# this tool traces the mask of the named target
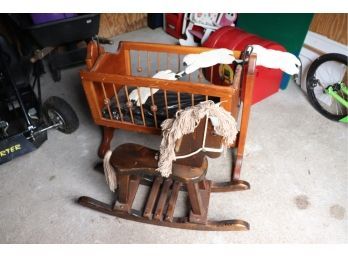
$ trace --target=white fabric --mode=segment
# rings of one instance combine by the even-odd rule
[[[108,150],[105,155],[103,161],[103,165],[105,177],[107,183],[109,187],[112,192],[115,192],[115,189],[117,189],[117,178],[116,173],[114,169],[111,165],[110,163],[110,159],[112,155],[112,151],[110,150]]]
[[[184,57],[183,60],[184,65],[186,66],[185,71],[186,75],[194,72],[200,68],[205,68],[213,66],[220,63],[221,64],[232,64],[235,59],[234,54],[233,56],[233,51],[230,50],[225,48],[219,48],[221,49],[216,49],[208,51],[203,52],[199,54],[189,54]]]
[[[176,73],[175,73],[170,70],[163,70],[165,71],[160,71],[153,76],[152,78],[162,79],[171,80],[177,80],[176,76],[175,78]],[[146,87],[140,87],[139,90],[141,100],[141,104],[144,104],[149,97],[151,96],[151,92],[150,88]],[[138,89],[134,89],[129,95],[129,99],[132,101],[136,101],[137,106],[140,106],[139,96],[138,93]],[[157,88],[152,88],[152,93],[155,94],[159,89]]]
[[[213,66],[217,64],[231,64],[235,61],[239,61],[241,60],[236,60],[231,50],[224,48],[221,48],[203,52],[199,54],[188,54],[183,59],[183,63],[186,67],[184,71],[177,74],[170,70],[160,71],[153,76],[153,78],[172,80],[177,80],[176,75],[181,77],[183,75],[192,73],[201,68],[205,68]],[[279,69],[291,75],[298,74],[301,63],[299,59],[291,53],[279,51],[271,49],[267,49],[259,45],[253,45],[253,53],[257,53],[257,58],[256,65],[260,65],[268,68]],[[151,90],[147,87],[141,87],[139,88],[141,100],[141,104],[144,104],[151,95]],[[129,95],[130,100],[136,101],[138,107],[140,105],[138,91],[136,88]],[[152,93],[154,94],[160,89],[152,88]]]
[[[301,64],[300,60],[294,55],[288,52],[284,52],[276,50],[271,49],[267,49],[259,45],[252,45],[253,47],[253,53],[256,53],[257,55],[256,65],[264,66],[265,67],[275,69],[281,69],[282,71],[287,73],[291,75],[298,74],[299,72],[299,68]]]

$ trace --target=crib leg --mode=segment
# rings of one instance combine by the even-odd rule
[[[243,156],[237,156],[236,158],[236,162],[232,171],[232,181],[235,180],[239,180],[241,171],[242,164],[243,158]]]
[[[115,129],[113,128],[102,126],[102,131],[103,135],[102,136],[102,140],[99,147],[98,151],[98,155],[100,158],[104,158],[104,156],[106,153],[110,148],[110,144],[113,137],[114,131]]]

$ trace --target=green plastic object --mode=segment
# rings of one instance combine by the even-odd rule
[[[348,102],[335,91],[334,91],[332,87],[328,87],[325,91],[337,101],[341,104],[346,108],[348,108]],[[342,91],[344,92],[343,89]]]
[[[298,56],[303,44],[313,16],[313,13],[238,13],[237,27],[249,32],[278,43],[284,46],[288,51]],[[290,76],[286,74],[283,77],[280,87],[282,89],[286,89]]]
[[[345,117],[339,120],[339,121],[344,123],[348,123],[348,116],[345,116]]]
[[[346,100],[335,92],[331,86],[324,90],[337,101],[342,104],[345,108],[348,108],[348,101]],[[340,84],[341,89],[344,94],[348,95],[348,88],[342,81]],[[339,121],[344,123],[348,123],[348,116],[345,116],[345,117],[339,120]]]

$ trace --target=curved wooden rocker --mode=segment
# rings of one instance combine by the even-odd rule
[[[130,220],[156,225],[187,229],[221,231],[237,231],[249,229],[249,224],[242,220],[235,219],[231,220],[211,221],[207,219],[210,196],[212,189],[212,181],[205,179],[208,167],[208,157],[215,158],[220,156],[224,138],[216,133],[210,119],[206,116],[200,120],[193,133],[185,134],[175,142],[175,155],[177,159],[171,163],[171,174],[167,177],[163,177],[159,165],[161,158],[158,150],[151,149],[141,145],[129,143],[118,146],[109,157],[104,159],[104,165],[107,181],[112,191],[117,186],[115,204],[106,204],[85,196],[79,198],[78,203],[86,207],[111,215]],[[173,217],[180,189],[187,191],[188,207],[189,213],[182,217]],[[142,208],[138,210],[132,208],[133,203],[140,183],[149,185],[151,189]],[[113,174],[108,179],[108,165],[112,167]],[[113,183],[109,181],[118,178],[116,179]]]

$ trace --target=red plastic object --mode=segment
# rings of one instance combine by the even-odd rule
[[[172,36],[179,39],[180,38],[181,38],[183,22],[184,14],[182,13],[166,13],[165,16],[165,21],[166,19],[165,26],[165,31]]]
[[[267,49],[270,49],[282,51],[287,51],[282,45],[249,33],[237,28],[228,26],[230,27],[223,27],[215,31],[203,45],[204,47],[217,48],[225,48],[242,51],[249,45],[254,44],[260,45]],[[278,92],[282,78],[282,71],[278,69],[271,69],[260,66],[256,66],[256,74],[254,86],[254,93],[252,103],[256,103]],[[219,84],[223,83],[219,71],[219,65],[216,66],[214,66],[213,75],[213,82]],[[205,73],[208,80],[210,80],[210,69]]]

